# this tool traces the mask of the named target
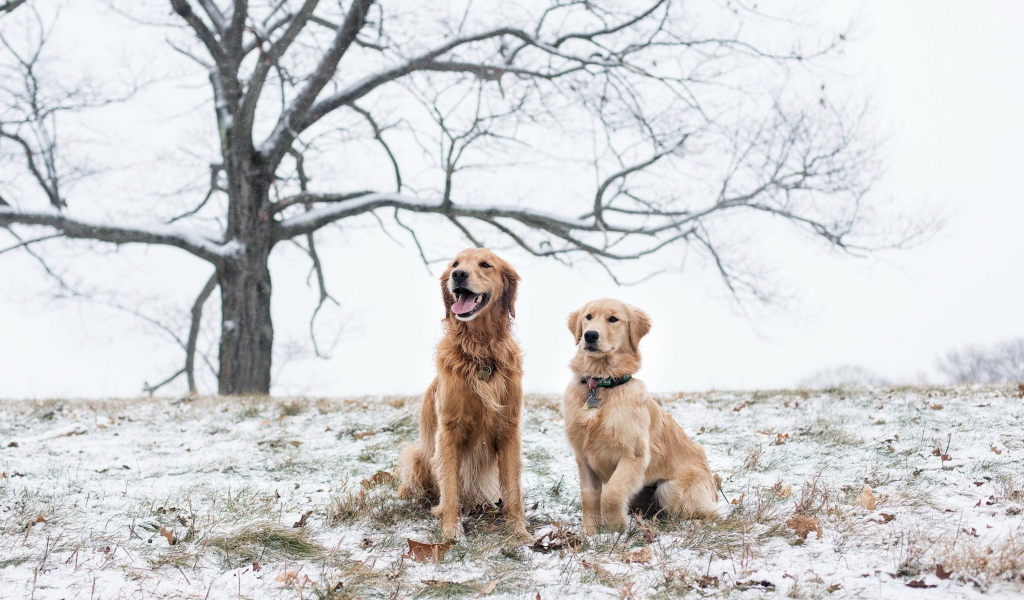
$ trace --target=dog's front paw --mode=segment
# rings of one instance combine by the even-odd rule
[[[452,523],[446,523],[443,519],[441,526],[443,538],[447,541],[454,541],[456,542],[463,541],[465,537],[463,526],[461,520],[457,519]]]
[[[528,531],[524,521],[515,520],[517,521],[510,521],[508,524],[509,529],[512,536],[517,542],[525,544],[534,542],[533,536]]]
[[[597,524],[592,522],[585,522],[582,527],[582,532],[584,536],[593,536],[598,534],[599,528]]]
[[[609,515],[603,515],[604,524],[610,531],[617,532],[621,532],[625,530],[627,524],[627,520],[625,514],[614,513]]]

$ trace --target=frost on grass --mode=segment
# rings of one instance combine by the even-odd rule
[[[1024,404],[1014,387],[961,387],[683,394],[662,398],[665,407],[707,451],[712,467],[722,478],[720,515],[717,519],[681,520],[639,515],[624,534],[581,538],[579,493],[574,460],[562,432],[556,397],[529,397],[524,415],[523,445],[527,515],[537,542],[522,546],[507,535],[498,508],[478,508],[465,517],[466,541],[445,548],[427,503],[398,501],[394,473],[400,448],[416,437],[418,400],[409,398],[314,399],[218,398],[171,400],[3,402],[0,406],[0,589],[5,597],[74,598],[164,597],[169,598],[259,598],[554,597],[636,598],[717,597],[908,597],[949,598],[1018,596],[1024,589],[1024,493],[1022,421]]]

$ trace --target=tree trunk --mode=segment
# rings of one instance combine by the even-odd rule
[[[270,388],[273,336],[271,312],[271,282],[268,261],[272,245],[272,223],[268,214],[270,177],[254,161],[251,153],[239,161],[229,171],[229,220],[227,228],[230,238],[241,245],[238,254],[225,258],[218,271],[222,303],[222,325],[219,355],[219,394],[269,394]]]
[[[220,347],[219,394],[269,394],[273,337],[273,328],[270,309],[272,286],[266,256],[268,251],[260,261],[257,257],[243,257],[239,260],[227,262],[219,271],[222,306],[222,326]]]

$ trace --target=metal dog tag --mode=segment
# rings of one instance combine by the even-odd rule
[[[600,407],[601,401],[600,397],[597,394],[595,389],[590,389],[587,398],[586,404],[588,409],[596,409]]]
[[[477,378],[485,382],[488,382],[494,370],[489,366],[485,366],[477,371]]]

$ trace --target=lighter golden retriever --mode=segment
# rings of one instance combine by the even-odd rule
[[[647,486],[655,486],[654,499],[660,509],[677,516],[693,517],[714,515],[717,505],[716,483],[703,449],[689,438],[682,429],[649,394],[643,382],[632,377],[642,366],[638,343],[650,330],[650,321],[645,313],[618,300],[602,299],[593,301],[569,315],[568,324],[577,344],[577,353],[569,365],[575,377],[564,392],[563,409],[567,437],[574,450],[579,472],[583,513],[583,534],[594,535],[602,523],[611,530],[622,530],[627,524],[629,503]]]
[[[524,542],[531,539],[527,531],[520,482],[522,466],[521,457],[522,362],[520,348],[510,333],[519,277],[509,264],[487,249],[477,248],[460,252],[441,277],[441,292],[445,307],[445,333],[437,348],[437,375],[424,395],[420,415],[419,442],[404,449],[400,458],[400,498],[424,496],[440,501],[431,511],[440,518],[442,533],[447,539],[462,539],[461,511],[501,501],[506,521],[513,535]]]

